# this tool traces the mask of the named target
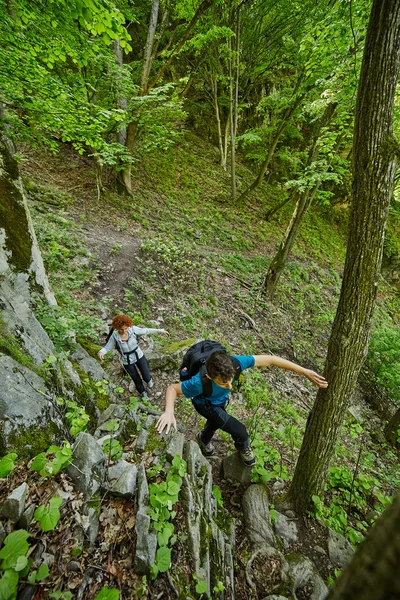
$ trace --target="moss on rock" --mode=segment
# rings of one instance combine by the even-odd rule
[[[77,337],[77,341],[86,351],[91,357],[96,358],[98,353],[101,348],[99,345],[92,342],[86,338],[84,337]]]
[[[19,458],[30,458],[48,449],[50,445],[61,442],[62,435],[59,429],[55,423],[51,421],[47,425],[40,427],[33,425],[23,430],[19,428],[18,430],[11,433],[8,437],[7,452],[16,452]]]

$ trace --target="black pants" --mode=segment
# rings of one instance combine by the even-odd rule
[[[137,390],[140,394],[145,391],[143,380],[147,383],[151,380],[151,376],[148,365],[147,361],[144,355],[136,361],[138,362],[127,365],[123,365],[124,370],[128,373],[134,382]]]
[[[207,421],[202,433],[201,437],[204,444],[208,444],[218,429],[225,431],[230,434],[234,442],[236,448],[240,451],[245,450],[250,444],[250,439],[246,427],[234,417],[228,414],[225,409],[225,404],[216,406],[209,403],[200,403],[193,401],[193,406],[197,412],[207,419]]]

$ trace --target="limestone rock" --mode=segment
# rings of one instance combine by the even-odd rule
[[[92,497],[99,489],[104,478],[104,470],[105,456],[94,437],[85,432],[81,432],[78,436],[73,447],[73,462],[67,467],[67,471],[78,490],[82,492],[86,500]]]
[[[136,466],[124,460],[120,460],[114,465],[108,468],[108,481],[109,485],[108,489],[108,493],[114,496],[118,496],[126,498],[132,498],[136,490],[137,470]]]
[[[250,484],[252,477],[252,468],[244,465],[240,457],[238,452],[235,453],[223,459],[222,464],[223,478],[233,481],[236,481],[242,484]]]
[[[328,551],[329,557],[332,563],[341,568],[342,568],[348,564],[352,558],[354,554],[354,550],[351,544],[345,537],[338,533],[330,529],[328,531]]]
[[[29,489],[27,484],[23,483],[12,492],[7,498],[2,508],[1,512],[2,516],[6,517],[15,523],[19,520],[25,508],[26,499]]]
[[[277,512],[277,518],[274,524],[274,528],[276,533],[283,543],[285,550],[289,548],[291,544],[297,541],[298,537],[298,532],[297,525],[295,520],[291,520],[280,512]]]
[[[260,484],[254,484],[247,488],[242,500],[245,525],[248,535],[253,544],[260,545],[268,544],[272,546],[276,545],[275,537],[270,516],[268,492],[264,486]]]
[[[151,529],[151,521],[149,516],[143,511],[138,511],[136,515],[136,520],[135,527],[137,539],[136,542],[136,549],[134,561],[134,568],[135,572],[141,575],[144,574],[148,575],[151,567],[154,563],[155,559],[157,544],[157,536],[155,531]]]

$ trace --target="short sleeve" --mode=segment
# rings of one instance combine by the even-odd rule
[[[239,363],[243,372],[246,369],[254,367],[255,363],[255,359],[253,355],[242,355],[238,356],[234,355],[233,358],[235,358]]]

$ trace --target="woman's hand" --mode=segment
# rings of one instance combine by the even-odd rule
[[[166,434],[168,434],[172,426],[177,430],[176,420],[173,412],[164,412],[159,418],[157,422],[156,427],[157,431],[161,434],[166,426]]]
[[[328,383],[326,379],[322,376],[312,370],[306,369],[304,375],[314,384],[321,388],[326,388],[328,387]]]
[[[104,355],[100,350],[97,355],[100,360],[102,361],[104,356]]]
[[[164,333],[163,333],[165,337],[168,337],[166,338],[170,337],[170,335],[168,331],[164,330]]]

